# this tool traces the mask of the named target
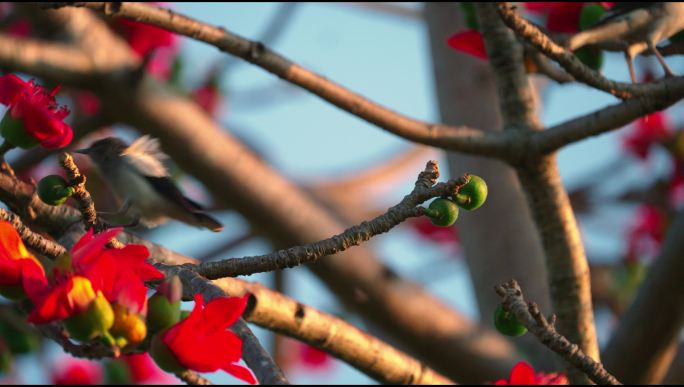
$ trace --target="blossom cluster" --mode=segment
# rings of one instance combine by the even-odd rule
[[[91,229],[66,253],[57,258],[49,271],[24,245],[20,236],[10,223],[0,220],[0,294],[12,300],[28,300],[32,306],[27,321],[34,324],[61,323],[72,339],[80,342],[101,341],[112,347],[131,350],[139,348],[149,336],[151,344],[150,353],[161,369],[171,372],[181,372],[188,369],[203,372],[223,370],[240,379],[253,384],[257,381],[248,369],[238,364],[242,355],[242,343],[240,338],[227,329],[241,317],[247,304],[247,296],[238,298],[220,297],[205,303],[201,294],[195,295],[195,306],[186,318],[181,319],[180,302],[182,291],[180,281],[176,276],[159,285],[155,294],[148,299],[146,282],[164,280],[164,275],[146,260],[150,254],[145,246],[132,244],[116,249],[105,245],[123,229],[115,228],[95,234]]]

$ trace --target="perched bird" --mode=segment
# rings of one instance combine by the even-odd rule
[[[673,35],[684,29],[684,3],[674,2],[639,2],[635,3],[621,2],[615,4],[606,15],[596,26],[578,33],[568,39],[566,44],[567,48],[573,51],[586,45],[599,45],[624,51],[628,65],[632,82],[636,84],[636,77],[632,61],[635,56],[647,50],[655,55],[663,68],[667,76],[674,75],[656,46],[661,41],[669,38]]]
[[[218,233],[223,228],[222,224],[206,213],[200,205],[184,196],[183,194],[170,178],[164,162],[169,157],[160,150],[159,141],[146,135],[138,139],[129,146],[118,138],[110,137],[94,142],[89,148],[75,151],[88,155],[111,186],[115,194],[125,202],[123,212],[133,211],[131,215],[144,226],[153,227],[165,222],[169,217],[191,225],[206,228]]]

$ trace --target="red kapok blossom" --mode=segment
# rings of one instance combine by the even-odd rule
[[[299,357],[302,365],[307,368],[310,369],[326,370],[332,363],[332,357],[325,352],[317,348],[304,343],[300,343],[300,350]]]
[[[567,385],[568,381],[565,375],[561,373],[553,373],[547,374],[542,372],[536,373],[531,365],[523,361],[521,361],[514,366],[508,380],[502,379],[492,383],[495,385]]]
[[[627,136],[623,138],[623,146],[628,150],[644,161],[647,157],[651,146],[671,137],[671,131],[668,116],[663,112],[657,112],[640,118],[634,126],[632,130]]]
[[[58,362],[59,366],[55,367],[51,376],[52,380],[52,384],[59,385],[99,385],[103,383],[104,377],[102,366],[97,362],[89,360],[72,358],[66,358]]]
[[[103,294],[107,301],[121,304],[134,313],[145,313],[147,288],[143,285],[145,281],[163,278],[163,274],[146,262],[149,253],[146,247],[141,245],[128,245],[120,249],[104,248],[107,242],[123,230],[120,228],[113,228],[95,235],[91,229],[70,249],[71,265],[65,272],[56,274],[54,284],[42,291],[40,295],[34,297],[35,308],[29,316],[29,321],[36,323],[44,323],[66,319],[87,309],[98,294]]]
[[[459,240],[456,227],[442,227],[434,225],[428,217],[419,217],[413,219],[408,222],[412,229],[416,231],[420,236],[431,241],[441,244],[453,245],[457,244]]]
[[[488,56],[486,52],[482,35],[476,30],[466,30],[455,34],[448,38],[447,42],[449,46],[455,50],[463,52],[481,59],[487,60]]]
[[[167,79],[171,74],[172,63],[177,53],[178,39],[172,32],[153,25],[123,18],[116,20],[114,28],[124,37],[134,52],[141,58],[147,57],[152,55],[148,63],[147,69],[149,73],[157,76],[163,79]]]
[[[255,384],[256,380],[249,369],[236,364],[240,359],[242,354],[242,342],[239,337],[227,329],[238,320],[243,313],[248,301],[248,296],[227,298],[228,297],[215,298],[204,306],[202,294],[195,294],[195,305],[189,316],[163,333],[160,340],[166,345],[181,366],[200,372],[213,372],[221,369],[234,376],[251,384]]]
[[[30,296],[34,294],[44,287],[47,281],[43,267],[35,257],[28,252],[19,235],[12,225],[8,222],[4,221],[0,221],[0,290],[5,295],[14,298],[21,297],[22,293]]]
[[[48,94],[43,88],[32,81],[26,82],[12,74],[0,75],[0,103],[9,107],[8,112],[11,118],[22,122],[25,133],[36,140],[45,148],[61,148],[67,146],[73,138],[72,128],[63,121],[69,113],[68,109],[57,104],[54,97],[59,88],[54,89]],[[26,144],[13,144],[19,146],[23,146]]]
[[[193,99],[197,102],[200,107],[210,115],[212,116],[216,115],[218,108],[221,104],[222,96],[219,89],[213,83],[208,83],[194,90],[192,94]]]
[[[634,221],[629,228],[627,232],[628,240],[628,247],[626,260],[631,261],[637,260],[642,256],[655,256],[661,245],[665,232],[667,220],[662,210],[655,206],[651,205],[643,205],[638,208]]]

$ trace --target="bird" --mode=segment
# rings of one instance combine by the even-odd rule
[[[130,145],[116,137],[108,137],[95,142],[85,149],[76,150],[75,152],[89,156],[113,191],[125,203],[119,213],[132,214],[135,223],[139,223],[146,227],[154,227],[164,223],[170,218],[198,227],[220,232],[223,227],[221,223],[206,213],[202,206],[185,196],[170,178],[164,162],[170,157],[161,151],[158,139],[145,135],[136,140]]]
[[[665,71],[666,76],[670,77],[674,75],[656,46],[661,41],[669,38],[684,29],[684,3],[672,2],[621,2],[615,4],[595,26],[571,36],[566,43],[566,47],[572,51],[587,45],[603,45],[612,49],[617,48],[624,52],[628,65],[632,83],[636,83],[636,77],[633,65],[633,57],[647,50],[654,54]]]

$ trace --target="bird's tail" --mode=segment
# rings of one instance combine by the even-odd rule
[[[194,212],[195,217],[201,226],[206,228],[214,232],[219,232],[223,229],[223,225],[218,221],[214,218],[207,214],[206,213],[197,211],[198,212]]]

